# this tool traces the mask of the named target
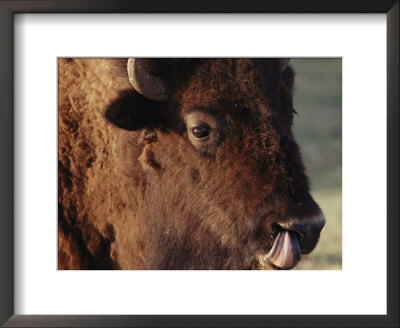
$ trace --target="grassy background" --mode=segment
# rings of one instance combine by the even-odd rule
[[[341,59],[326,58],[322,59],[309,59],[292,59],[292,65],[296,72],[294,107],[298,113],[294,120],[294,132],[296,139],[300,146],[311,184],[311,192],[314,198],[321,208],[326,218],[326,224],[321,234],[319,243],[314,251],[308,255],[304,255],[296,269],[341,269],[342,265],[342,63]]]

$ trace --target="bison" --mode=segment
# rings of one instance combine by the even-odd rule
[[[323,214],[309,192],[309,184],[298,146],[292,134],[292,124],[295,111],[292,104],[294,73],[288,59],[262,58],[148,58],[126,59],[60,58],[58,64],[58,146],[58,269],[291,269],[299,262],[301,255],[311,252],[316,245],[325,222]]]

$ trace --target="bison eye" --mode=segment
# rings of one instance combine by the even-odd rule
[[[197,139],[203,139],[209,136],[210,132],[210,127],[206,124],[201,124],[203,125],[199,125],[192,128],[191,131],[192,135]]]
[[[209,155],[211,156],[215,154],[219,145],[223,140],[225,133],[225,122],[222,116],[218,116],[204,111],[192,109],[183,115],[183,122],[186,126],[187,130],[185,131],[190,142],[199,153],[203,155]]]

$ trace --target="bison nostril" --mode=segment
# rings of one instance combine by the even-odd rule
[[[296,232],[300,236],[299,240],[301,248],[303,254],[311,252],[315,246],[319,238],[320,233],[325,224],[325,219],[322,214],[316,217],[308,219],[301,219],[291,220],[284,222],[278,223],[279,228],[284,230]]]
[[[325,219],[323,215],[318,216],[318,217],[310,219],[304,219],[290,220],[285,222],[279,223],[278,224],[282,229],[290,231],[294,231],[300,234],[300,235],[304,235],[312,233],[318,233],[321,231],[325,224]]]
[[[293,223],[289,224],[280,224],[281,229],[289,231],[293,231],[297,233],[302,237],[310,233],[311,229],[309,225],[307,224],[300,224]]]

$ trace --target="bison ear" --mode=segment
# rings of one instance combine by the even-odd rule
[[[134,91],[123,94],[106,109],[105,113],[105,117],[109,122],[118,127],[123,129],[132,131],[139,130],[146,127],[153,127],[157,126],[161,123],[166,104],[149,100],[138,93]]]
[[[284,72],[288,66],[290,61],[290,58],[283,58],[281,59],[280,60],[280,72]]]

